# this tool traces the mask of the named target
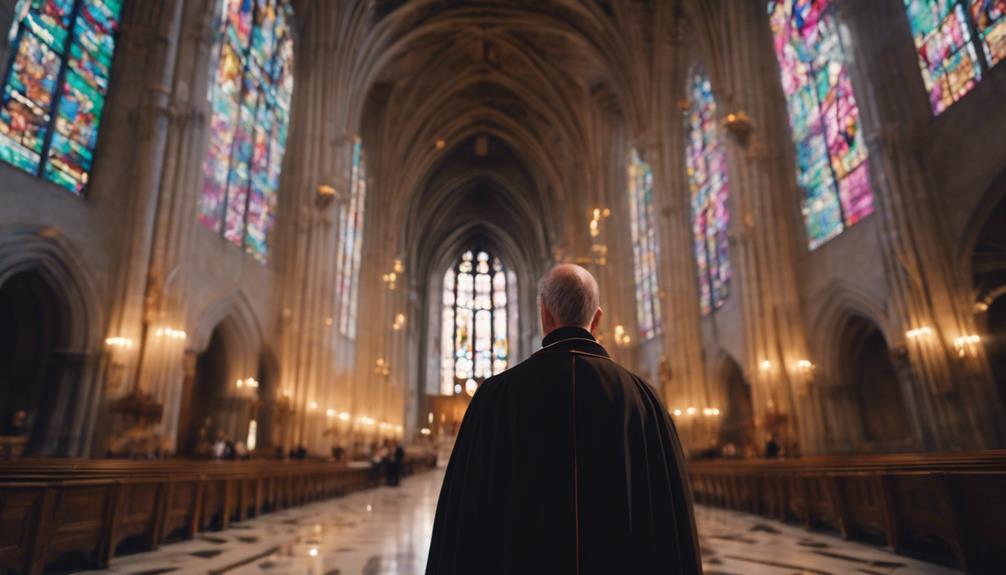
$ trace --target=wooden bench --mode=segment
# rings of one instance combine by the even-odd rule
[[[691,462],[689,468],[694,496],[698,503],[754,513],[836,533],[842,536],[885,545],[894,551],[954,565],[968,573],[1006,573],[1006,449],[981,452],[820,457],[786,460],[731,460]]]
[[[343,495],[369,487],[369,470],[323,461],[248,461],[226,462],[195,461],[69,460],[0,460],[0,571],[36,574],[47,568],[105,567],[111,557],[125,553],[153,549],[165,542],[193,537],[198,531],[227,528],[232,522],[287,507]],[[410,461],[410,469],[421,470],[432,467],[432,460]]]

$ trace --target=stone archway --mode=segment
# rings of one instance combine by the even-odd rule
[[[858,412],[861,425],[861,436],[872,450],[897,450],[910,445],[912,436],[910,415],[896,367],[892,361],[891,352],[884,335],[878,327],[867,319],[857,316],[849,319],[844,330],[839,353],[842,379],[845,389],[849,390],[853,407]]]
[[[0,312],[0,355],[6,356],[0,363],[0,386],[12,385],[13,394],[4,393],[0,404],[0,433],[10,433],[11,418],[17,411],[31,407],[10,405],[7,400],[32,403],[35,392],[44,392],[36,414],[28,414],[26,447],[29,454],[51,456],[83,456],[89,453],[94,432],[100,391],[97,381],[100,335],[103,329],[103,322],[94,287],[84,269],[78,265],[80,259],[56,229],[2,228],[0,232],[0,304],[4,311]],[[19,372],[16,379],[11,370]],[[28,388],[17,391],[20,385]]]
[[[976,323],[981,331],[988,362],[996,381],[997,389],[1001,401],[1006,402],[1006,197],[1002,197],[990,210],[977,235],[970,257],[972,282],[976,295]]]
[[[30,267],[0,279],[0,435],[19,438],[11,441],[15,444],[23,444],[24,453],[35,455],[63,455],[71,449],[71,438],[83,432],[74,425],[75,406],[86,402],[86,389],[79,384],[83,378],[84,356],[71,350],[76,318],[72,316],[67,294],[52,281],[41,267]]]
[[[726,356],[723,361],[719,374],[720,387],[724,390],[725,402],[718,438],[718,444],[725,445],[732,444],[736,449],[738,453],[743,453],[745,447],[755,445],[754,411],[751,386],[747,382],[739,365],[733,358]]]

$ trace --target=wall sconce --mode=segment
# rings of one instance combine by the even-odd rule
[[[326,409],[326,417],[331,418],[335,417],[336,413],[335,409],[331,408],[327,408],[329,409]]]
[[[382,376],[386,376],[390,375],[390,367],[388,363],[384,358],[378,358],[375,363],[374,372],[377,375]]]
[[[723,121],[723,125],[727,132],[737,143],[743,147],[747,147],[751,136],[754,131],[754,124],[752,119],[743,110],[735,113],[730,113],[725,116]]]
[[[811,370],[815,367],[813,363],[806,359],[801,359],[796,362],[797,368],[803,371],[807,371]]]
[[[932,335],[933,331],[931,327],[927,326],[923,326],[906,331],[905,334],[906,338],[911,339],[918,339],[924,336],[928,336]]]
[[[716,416],[720,415],[720,410],[717,408],[704,408],[703,411],[703,415],[708,417],[709,416]]]
[[[337,198],[339,194],[334,186],[327,184],[321,184],[316,188],[315,203],[318,209],[323,210],[332,204]]]
[[[604,219],[610,217],[612,211],[608,208],[593,208],[589,222],[590,237],[595,238],[599,236],[600,232],[600,222]]]
[[[981,337],[976,334],[971,334],[955,338],[954,345],[958,352],[958,356],[962,358],[969,354],[972,355],[976,355],[976,346],[981,343]]]
[[[687,415],[692,416],[696,414],[698,410],[694,407],[690,406],[686,410]]]
[[[126,349],[131,348],[133,343],[131,339],[119,336],[105,338],[105,343],[108,347],[122,349]]]
[[[771,361],[767,359],[763,359],[759,365],[759,369],[763,372],[767,372],[771,370],[773,365]]]
[[[236,380],[236,388],[242,388],[246,387],[252,389],[257,389],[259,386],[259,382],[253,378],[249,377],[250,378]]]
[[[394,271],[382,275],[382,279],[386,284],[387,288],[390,290],[394,290],[396,287],[396,283],[398,274]]]
[[[351,417],[349,413],[347,412],[342,412],[338,414],[338,417],[340,421],[349,421]]]
[[[319,407],[316,401],[310,401],[307,406],[309,410],[315,410]]]
[[[430,429],[426,427],[424,427],[420,429],[420,434],[425,436],[429,436],[432,433]]]
[[[186,332],[182,330],[178,330],[168,327],[161,327],[156,330],[154,334],[158,337],[167,337],[171,339],[177,339],[179,340],[188,338]]]
[[[400,331],[404,326],[406,322],[405,314],[401,313],[397,313],[394,322],[391,328],[395,331]]]
[[[674,409],[673,412],[672,412],[675,417],[678,417],[682,415],[682,410],[680,409]]]
[[[624,347],[631,344],[631,338],[626,332],[624,326],[620,325],[616,325],[614,329],[614,336],[616,345]]]

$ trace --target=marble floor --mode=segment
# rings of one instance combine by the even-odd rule
[[[158,550],[114,559],[107,570],[87,572],[139,575],[204,573],[322,575],[419,575],[423,573],[442,472],[431,472],[406,479],[400,488],[382,488],[272,514],[233,525],[228,531],[201,534],[192,540],[166,545]],[[780,575],[879,574],[950,575],[960,572],[894,555],[886,551],[749,515],[708,508],[697,509],[706,575]]]

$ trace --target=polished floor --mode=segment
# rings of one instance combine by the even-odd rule
[[[229,531],[201,534],[193,540],[167,545],[156,551],[114,559],[105,573],[124,573],[134,575],[200,573],[326,575],[418,575],[423,573],[442,472],[432,472],[406,479],[400,488],[383,488],[268,515],[234,525]],[[959,573],[953,570],[908,559],[889,552],[748,515],[700,507],[698,517],[706,575],[822,575],[851,573],[872,575],[889,574],[939,575]]]

